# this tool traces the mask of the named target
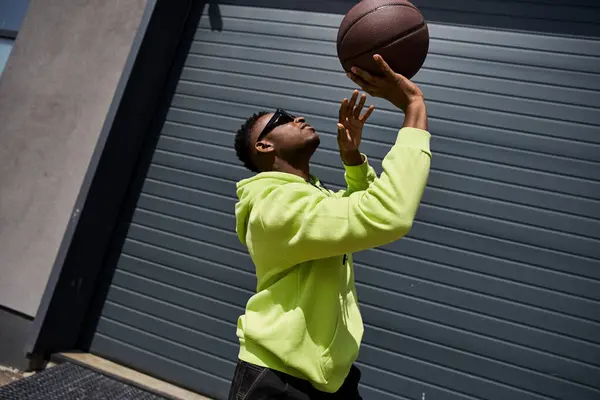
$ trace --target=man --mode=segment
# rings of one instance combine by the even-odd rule
[[[237,334],[240,342],[239,360],[228,399],[360,399],[358,388],[361,373],[353,364],[357,358],[363,333],[363,323],[357,303],[352,253],[386,244],[401,238],[410,230],[428,178],[431,157],[425,103],[419,87],[395,72],[377,54],[374,59],[382,70],[382,76],[375,77],[357,68],[347,75],[370,95],[384,98],[405,112],[404,123],[393,146],[383,161],[383,173],[378,178],[359,148],[364,123],[373,111],[373,106],[361,115],[366,99],[364,93],[357,105],[358,91],[341,103],[338,127],[338,141],[348,189],[335,193],[328,190],[309,171],[309,160],[319,144],[319,137],[303,117],[295,117],[282,110],[254,115],[242,127],[236,137],[235,146],[239,159],[257,175],[238,183],[236,208],[237,232],[242,243],[247,246],[256,268],[257,292],[248,302],[245,312],[238,320]]]

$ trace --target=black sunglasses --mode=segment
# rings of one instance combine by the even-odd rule
[[[257,142],[259,141],[271,131],[277,127],[294,121],[296,117],[281,109],[277,109],[276,111],[257,138]]]

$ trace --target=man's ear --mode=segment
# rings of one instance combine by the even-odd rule
[[[255,145],[255,149],[260,153],[268,153],[274,151],[274,148],[272,144],[266,141],[262,140],[258,141]]]

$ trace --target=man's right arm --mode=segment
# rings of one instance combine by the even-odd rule
[[[355,70],[348,76],[371,95],[385,98],[404,112],[405,119],[394,144],[382,162],[383,172],[364,190],[355,192],[346,197],[329,197],[308,184],[298,183],[284,185],[273,191],[255,206],[252,230],[253,242],[258,243],[268,243],[261,257],[275,258],[291,266],[305,261],[342,255],[384,245],[404,237],[411,228],[428,179],[431,160],[430,135],[427,129],[427,113],[422,93],[416,85],[404,77],[394,73],[381,57],[373,56],[383,72],[383,77],[375,77],[363,71]],[[278,253],[272,249],[282,249]]]
[[[262,257],[282,259],[290,266],[310,260],[338,256],[384,245],[399,239],[406,235],[411,228],[428,179],[431,157],[429,144],[430,135],[427,131],[414,127],[403,127],[398,134],[396,141],[382,162],[383,172],[366,190],[353,193],[349,197],[338,198],[328,197],[310,185],[301,183],[285,185],[273,191],[255,206],[256,222],[252,228],[252,235],[255,243],[270,243],[264,249],[267,253]],[[281,253],[272,252],[273,249],[282,249]]]

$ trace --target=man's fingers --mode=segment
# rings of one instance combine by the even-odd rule
[[[366,71],[360,68],[356,67],[352,67],[351,69],[352,73],[353,73],[358,76],[363,80],[371,85],[375,85],[376,83],[376,79],[373,75]]]
[[[388,77],[394,77],[396,74],[383,58],[383,57],[377,54],[373,56],[374,61],[376,62],[383,73]]]
[[[347,73],[347,76],[355,83],[360,87],[366,92],[371,95],[375,96],[373,92],[378,92],[377,91],[376,87],[363,80],[362,78],[355,74],[351,73]]]
[[[375,108],[374,104],[373,106],[372,104],[365,113],[360,117],[360,121],[364,124],[373,112]]]
[[[347,117],[351,116],[356,103],[357,98],[359,93],[358,90],[354,90],[350,100],[347,105],[346,114]]]
[[[348,100],[346,97],[341,103],[339,111],[339,122],[342,123],[346,121],[347,115]]]
[[[366,101],[366,95],[364,94],[362,94],[359,103],[353,110],[353,116],[358,119],[363,108]]]
[[[338,123],[337,126],[337,137],[338,143],[341,143],[345,134],[346,129],[345,128],[343,124]]]

